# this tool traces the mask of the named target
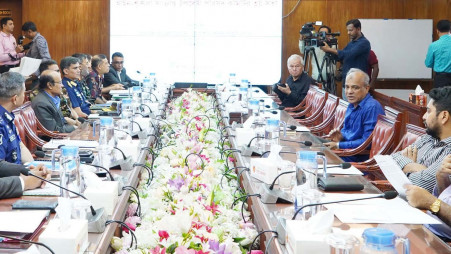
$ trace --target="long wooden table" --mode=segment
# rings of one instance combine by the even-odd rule
[[[444,242],[422,225],[386,224],[392,230],[397,234],[405,234],[404,236],[410,239],[411,253],[451,253],[451,248]],[[293,208],[293,205],[285,204],[263,204],[258,197],[249,197],[248,203],[252,216],[253,221],[259,231],[266,230],[275,230],[277,223],[277,215],[283,213],[284,209],[288,209]],[[283,147],[283,151],[295,152],[301,150],[310,150],[323,152],[326,156],[328,163],[336,164],[344,162],[330,150],[322,145],[322,144],[314,135],[309,132],[297,132],[295,136],[289,136],[285,138],[300,141],[310,140],[313,144],[310,148],[297,143],[281,141]],[[259,193],[260,188],[264,183],[254,178],[246,171],[241,176],[241,183],[247,194],[252,194]],[[363,228],[377,227],[379,224],[344,224],[336,218],[333,227],[338,227],[343,230],[355,228]],[[362,193],[380,193],[380,191],[370,183],[363,176],[335,176],[338,177],[356,177],[364,186]],[[285,246],[280,244],[277,240],[273,240],[267,253],[287,253]],[[241,166],[248,167],[251,157],[247,157],[243,156],[239,153],[234,153],[237,159],[236,164],[237,167]],[[260,248],[264,251],[268,239],[271,239],[272,233],[264,233],[260,239]],[[232,130],[229,127],[227,130],[232,147],[239,149]],[[292,123],[296,121],[288,114],[284,111],[281,111],[281,121]],[[286,154],[281,154],[283,159],[295,162],[297,157],[293,154]],[[224,124],[229,125],[228,115],[223,114]],[[235,119],[240,119],[235,112],[233,114]]]

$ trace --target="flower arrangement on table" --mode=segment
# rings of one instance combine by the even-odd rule
[[[203,93],[189,90],[182,95],[168,104],[167,116],[165,120],[160,122],[160,141],[157,147],[153,147],[154,158],[152,165],[154,177],[149,186],[146,185],[147,179],[142,178],[138,189],[141,207],[141,217],[136,216],[137,208],[136,197],[132,196],[125,222],[133,232],[137,240],[137,246],[130,247],[132,239],[129,231],[124,229],[123,238],[113,237],[111,245],[117,253],[174,253],[178,254],[185,253],[193,254],[216,253],[220,254],[237,253],[247,253],[246,247],[250,245],[257,233],[253,224],[248,222],[249,211],[240,212],[241,200],[234,207],[235,194],[237,186],[236,175],[229,170],[227,162],[229,156],[224,157],[223,150],[221,146],[220,120],[214,107],[214,98]]]

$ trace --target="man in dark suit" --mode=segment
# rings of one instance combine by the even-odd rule
[[[13,198],[20,197],[24,190],[34,189],[40,187],[44,187],[44,182],[41,180],[33,176],[28,176],[20,175],[20,172],[25,166],[7,162],[2,160],[0,162],[0,175],[5,177],[0,177],[0,199],[9,198]],[[49,171],[41,164],[36,167],[30,166],[32,173],[38,176],[49,179],[50,177]],[[6,173],[4,172],[9,171]]]
[[[42,73],[40,77],[39,92],[33,100],[32,103],[32,107],[35,112],[36,116],[40,122],[44,125],[44,127],[51,131],[57,131],[63,133],[69,133],[73,131],[77,125],[71,125],[65,120],[63,115],[60,109],[60,97],[62,93],[63,86],[62,81],[60,74],[54,71],[47,70]]]
[[[110,67],[109,72],[104,75],[104,87],[107,87],[111,85],[117,84],[121,84],[126,86],[131,85],[131,84],[133,80],[126,74],[126,70],[123,66],[124,62],[124,58],[123,54],[119,52],[115,52],[112,56],[112,64]]]

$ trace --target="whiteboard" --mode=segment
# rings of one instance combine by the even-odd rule
[[[362,31],[366,38],[370,41],[372,49],[378,57],[380,71],[377,79],[385,78],[390,79],[431,79],[432,75],[432,70],[426,67],[424,63],[429,45],[432,43],[433,27],[433,19],[360,19],[362,26]]]

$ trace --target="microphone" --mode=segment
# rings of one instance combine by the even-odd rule
[[[226,102],[228,102],[231,97],[235,96],[237,95],[233,94],[231,95],[227,98]]]
[[[388,200],[396,198],[398,195],[399,194],[395,191],[387,191],[383,193],[376,196],[360,198],[345,200],[336,201],[324,202],[309,204],[302,206],[298,209],[296,211],[294,215],[293,216],[292,220],[295,220],[297,215],[302,209],[307,207],[321,205],[337,203],[341,203],[355,201],[371,199],[378,198],[383,198]]]
[[[114,162],[118,164],[113,164],[117,166],[119,163],[119,165],[121,169],[126,171],[130,171],[133,169],[132,162],[132,157],[127,157],[124,152],[120,149],[116,147],[114,147],[112,148],[117,150],[121,153],[122,157],[123,158],[116,161]]]
[[[110,171],[104,167],[103,166],[95,165],[91,165],[92,167],[99,168],[105,171],[106,171],[106,172],[109,176],[111,180],[111,181],[115,181],[115,180]]]
[[[338,168],[338,167],[343,169],[347,169],[351,167],[352,165],[352,164],[348,162],[343,162],[345,163],[342,163],[338,165],[329,165],[325,168]]]
[[[286,174],[296,173],[296,171],[287,171],[281,173],[275,177],[272,183],[269,187],[265,184],[262,184],[260,190],[262,203],[266,204],[287,203],[293,203],[293,200],[290,193],[285,192],[281,190],[274,190],[274,186],[278,178],[283,175]]]
[[[305,141],[299,141],[284,139],[280,139],[281,141],[292,142],[296,143],[303,144],[306,146],[312,146],[312,142],[307,140]]]
[[[104,231],[105,227],[104,222],[106,221],[107,217],[103,207],[96,210],[94,209],[92,205],[90,205],[91,214],[87,217],[88,223],[88,232],[96,233],[100,233]],[[82,198],[89,201],[85,196],[79,193],[70,190],[41,177],[34,174],[30,171],[26,169],[20,172],[27,176],[33,176],[39,179],[55,186],[61,189],[65,190]]]
[[[313,204],[309,204],[302,206],[297,210],[292,218],[292,220],[294,220],[299,212],[306,207],[313,206],[329,204],[336,203],[348,202],[362,200],[378,198],[384,198],[388,200],[394,198],[399,194],[395,191],[388,191],[379,195],[371,197],[360,198],[347,200],[336,201],[326,202],[322,202]],[[278,240],[280,244],[285,245],[286,237],[286,218],[280,217],[279,219],[278,217],[278,222],[276,228],[276,230],[278,234]]]
[[[244,156],[252,156],[254,153],[258,155],[261,155],[261,152],[257,151],[258,150],[253,148],[255,147],[251,147],[251,145],[252,141],[260,137],[256,136],[251,139],[247,145],[242,145],[241,150],[241,154]]]

